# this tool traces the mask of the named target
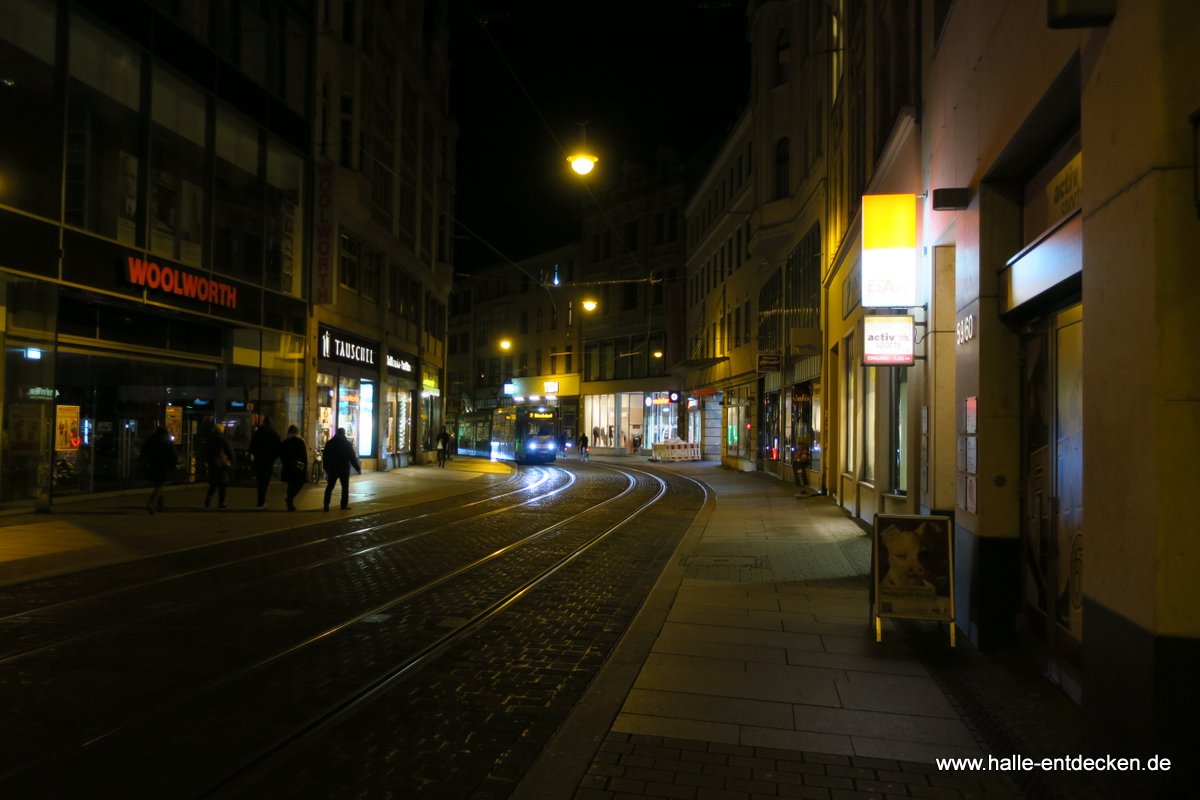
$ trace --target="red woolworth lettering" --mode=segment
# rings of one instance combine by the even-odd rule
[[[234,286],[172,267],[161,266],[154,262],[127,256],[127,276],[130,283],[150,289],[179,295],[202,302],[209,302],[231,308],[237,308],[237,290]]]

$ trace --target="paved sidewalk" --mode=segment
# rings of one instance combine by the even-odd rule
[[[512,474],[512,465],[458,457],[443,468],[427,465],[350,476],[350,510],[339,511],[340,487],[336,487],[330,513],[322,512],[324,486],[306,486],[297,498],[297,513],[285,512],[285,484],[275,480],[269,489],[266,511],[255,509],[255,488],[251,485],[234,485],[227,488],[227,510],[202,507],[207,484],[172,486],[165,491],[166,511],[150,516],[144,509],[151,490],[94,496],[82,499],[65,498],[57,501],[51,514],[24,513],[0,516],[0,586],[269,531],[289,528],[457,495],[479,486],[481,481],[502,481]]]
[[[854,798],[1097,797],[1096,787],[1083,775],[938,772],[931,760],[943,756],[1079,754],[1079,711],[1064,695],[1008,653],[999,658],[976,652],[960,636],[958,649],[948,649],[944,625],[885,623],[883,643],[875,643],[867,599],[869,536],[826,497],[796,498],[792,486],[765,475],[733,471],[710,462],[658,464],[704,483],[711,496],[606,666],[514,796],[533,800],[668,797],[696,800],[753,800],[764,797]],[[229,511],[203,510],[204,485],[169,489],[166,512],[150,516],[144,510],[149,491],[57,503],[53,513],[0,516],[0,586],[207,543],[446,497],[510,476],[511,466],[458,457],[445,470],[429,465],[351,477],[351,511],[321,512],[323,488],[306,487],[294,515],[283,511],[283,484],[272,484],[267,511],[256,511],[252,486],[229,487]]]
[[[597,800],[650,797],[738,800],[776,796],[813,798],[1091,796],[1093,788],[1017,785],[1010,773],[938,772],[932,761],[938,757],[987,756],[977,721],[965,718],[962,703],[908,645],[909,633],[885,621],[882,643],[875,643],[868,602],[870,540],[867,533],[825,497],[796,498],[792,486],[761,474],[736,472],[707,461],[659,465],[703,482],[713,494],[608,665],[515,795],[520,798]],[[970,663],[972,674],[984,672],[960,636],[957,650],[950,652],[946,625],[922,624],[920,647],[956,664]],[[1034,718],[1051,711],[1060,718],[1039,720],[1052,727],[1079,726],[1064,695],[1063,702],[1032,708]]]

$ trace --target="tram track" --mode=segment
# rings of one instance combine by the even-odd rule
[[[36,653],[78,638],[100,635],[118,626],[134,624],[177,611],[187,604],[208,601],[225,594],[306,570],[322,568],[343,559],[364,556],[374,551],[486,517],[504,513],[568,489],[575,480],[568,475],[561,483],[544,488],[553,475],[540,469],[532,483],[456,505],[452,508],[429,511],[386,522],[276,547],[247,556],[237,556],[129,584],[124,584],[0,616],[0,641],[7,643],[0,652],[0,667],[11,660]],[[143,593],[165,591],[171,585],[178,586],[219,572],[250,571],[255,577],[230,582],[218,590],[194,595],[185,600],[131,614],[123,609],[135,604]],[[253,573],[255,566],[274,560],[301,555],[307,552],[316,553],[316,560],[264,573]],[[537,493],[527,500],[461,517],[461,511],[523,493]],[[120,615],[117,619],[104,620],[88,619],[86,632],[76,632],[85,624],[77,618],[104,603],[112,603],[109,613]],[[423,530],[406,532],[394,538],[388,538],[389,531],[440,518],[447,517],[445,521]],[[40,623],[58,628],[74,626],[76,630],[55,635],[30,631]],[[318,550],[343,543],[351,543],[351,549],[334,551],[322,556]],[[383,539],[364,546],[353,545],[354,539],[368,535]],[[8,587],[12,594],[19,593],[21,586]],[[318,524],[308,529],[324,528]]]
[[[10,784],[42,797],[48,775],[52,786],[71,780],[77,769],[55,770],[55,764],[90,764],[89,774],[104,774],[106,765],[128,763],[133,754],[157,753],[164,762],[178,761],[169,750],[188,735],[189,723],[212,709],[222,709],[232,717],[242,717],[246,740],[236,751],[213,755],[215,762],[240,764],[222,777],[191,775],[195,785],[227,785],[254,771],[347,716],[373,696],[424,666],[440,652],[465,638],[662,498],[665,483],[638,471],[596,470],[595,482],[603,484],[602,471],[621,478],[625,488],[600,501],[590,498],[574,513],[566,499],[574,478],[536,499],[564,506],[547,524],[521,533],[504,545],[373,604],[241,666],[142,706],[136,713],[94,722],[65,745],[39,752],[29,763],[14,769],[11,762],[0,776],[0,790]],[[319,673],[347,661],[345,653],[365,650],[378,651],[363,660],[373,669],[352,668],[353,681],[342,674],[319,691],[304,697],[298,708],[287,687],[306,684],[305,660],[320,662]],[[371,560],[385,547],[370,547],[322,565],[326,570]],[[287,719],[303,715],[305,722],[279,727],[270,720],[288,706]],[[375,642],[383,620],[392,627],[386,648]],[[15,656],[0,662],[0,675],[23,662]],[[525,554],[538,544],[548,554],[535,559]],[[169,783],[191,773],[186,769],[172,772]],[[479,515],[477,521],[512,509],[508,507]],[[218,594],[224,600],[236,594],[232,588]],[[454,625],[444,623],[450,609]],[[249,761],[237,755],[255,752]],[[528,515],[538,521],[545,511]],[[265,582],[290,577],[278,574]],[[647,485],[657,485],[648,498]]]

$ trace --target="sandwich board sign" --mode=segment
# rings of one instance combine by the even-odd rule
[[[872,614],[875,624],[877,641],[881,641],[882,617],[949,622],[951,647],[955,645],[955,626],[953,556],[953,528],[951,518],[946,516],[878,514],[874,516],[872,559]]]

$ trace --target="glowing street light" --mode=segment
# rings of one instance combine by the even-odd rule
[[[508,339],[502,339],[499,343],[500,348],[506,351],[512,348],[512,342]]]
[[[593,169],[598,160],[595,156],[585,153],[577,153],[568,156],[567,160],[573,171],[582,176],[589,174]]]
[[[590,312],[594,311],[598,306],[597,301],[591,299],[587,299],[582,302],[583,307],[586,311]]]

